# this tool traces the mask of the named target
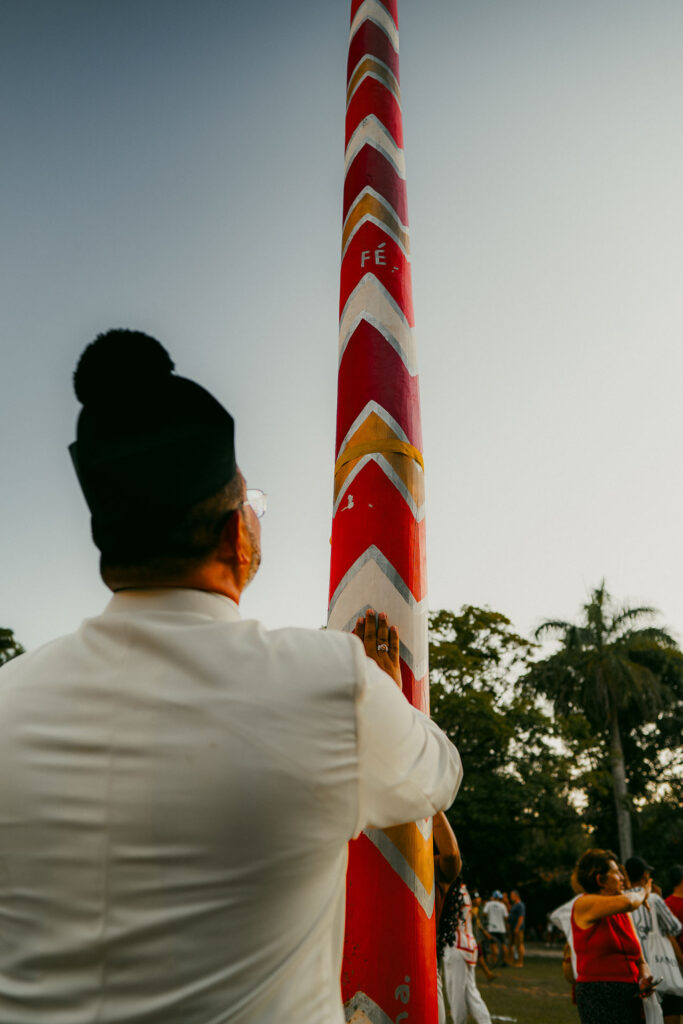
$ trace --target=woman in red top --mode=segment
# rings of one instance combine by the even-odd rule
[[[674,891],[666,898],[665,902],[674,915],[683,923],[683,865],[674,865],[669,871],[669,881]],[[683,1007],[683,997],[669,993],[664,993],[662,1001],[662,1008],[666,1024],[680,1024]],[[682,974],[683,972],[683,931],[681,931],[675,940],[671,938],[672,943],[676,940],[679,948],[677,956]]]
[[[643,889],[624,893],[624,879],[614,854],[608,850],[591,849],[585,852],[576,866],[574,877],[583,894],[576,899],[571,915],[572,934],[577,960],[576,1002],[581,1024],[641,1024],[641,996],[646,997],[652,993],[652,977],[628,913],[647,899],[651,885],[649,880]]]
[[[669,880],[673,891],[665,900],[665,902],[676,917],[683,923],[683,865],[674,865],[670,870],[669,874],[670,876]],[[678,945],[683,953],[683,930],[678,936]]]

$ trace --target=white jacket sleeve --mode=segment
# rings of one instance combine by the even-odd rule
[[[649,900],[651,907],[654,902],[654,908],[661,931],[663,935],[671,935],[676,936],[680,934],[683,927],[681,923],[678,919],[672,912],[664,900],[656,894],[652,893]]]
[[[359,813],[355,835],[367,827],[386,827],[427,818],[450,806],[456,795],[462,779],[462,766],[458,751],[443,732],[430,718],[411,706],[391,678],[366,656],[360,643],[354,645],[354,652],[359,661],[359,676],[361,683],[357,699],[358,759],[359,765]]]

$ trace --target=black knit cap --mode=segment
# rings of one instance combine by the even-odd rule
[[[236,473],[233,418],[214,397],[197,383],[174,374],[174,363],[159,341],[141,332],[116,328],[98,336],[82,353],[74,375],[74,390],[83,407],[78,418],[76,440],[69,449],[92,519],[93,540],[103,553],[134,547],[147,549],[156,532],[173,526],[192,505],[213,494],[232,480]]]
[[[636,856],[632,856],[626,860],[624,866],[630,882],[633,884],[641,879],[647,870],[651,873],[655,870],[653,866],[647,863],[643,858]]]

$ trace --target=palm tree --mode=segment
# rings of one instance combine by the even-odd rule
[[[551,637],[559,640],[562,645],[558,651],[532,667],[524,682],[552,701],[557,715],[581,712],[598,735],[604,738],[612,780],[620,854],[623,862],[633,853],[628,780],[622,738],[624,728],[632,727],[633,723],[654,721],[671,696],[666,679],[671,660],[678,662],[678,672],[683,662],[683,656],[673,638],[664,630],[651,625],[640,625],[659,613],[651,607],[617,608],[603,581],[591,594],[578,624],[557,620],[543,622],[535,632],[536,639]]]

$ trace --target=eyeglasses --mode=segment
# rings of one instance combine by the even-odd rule
[[[267,508],[267,497],[266,493],[259,489],[247,489],[245,500],[240,504],[249,506],[252,510],[258,519],[261,519],[265,513]]]

